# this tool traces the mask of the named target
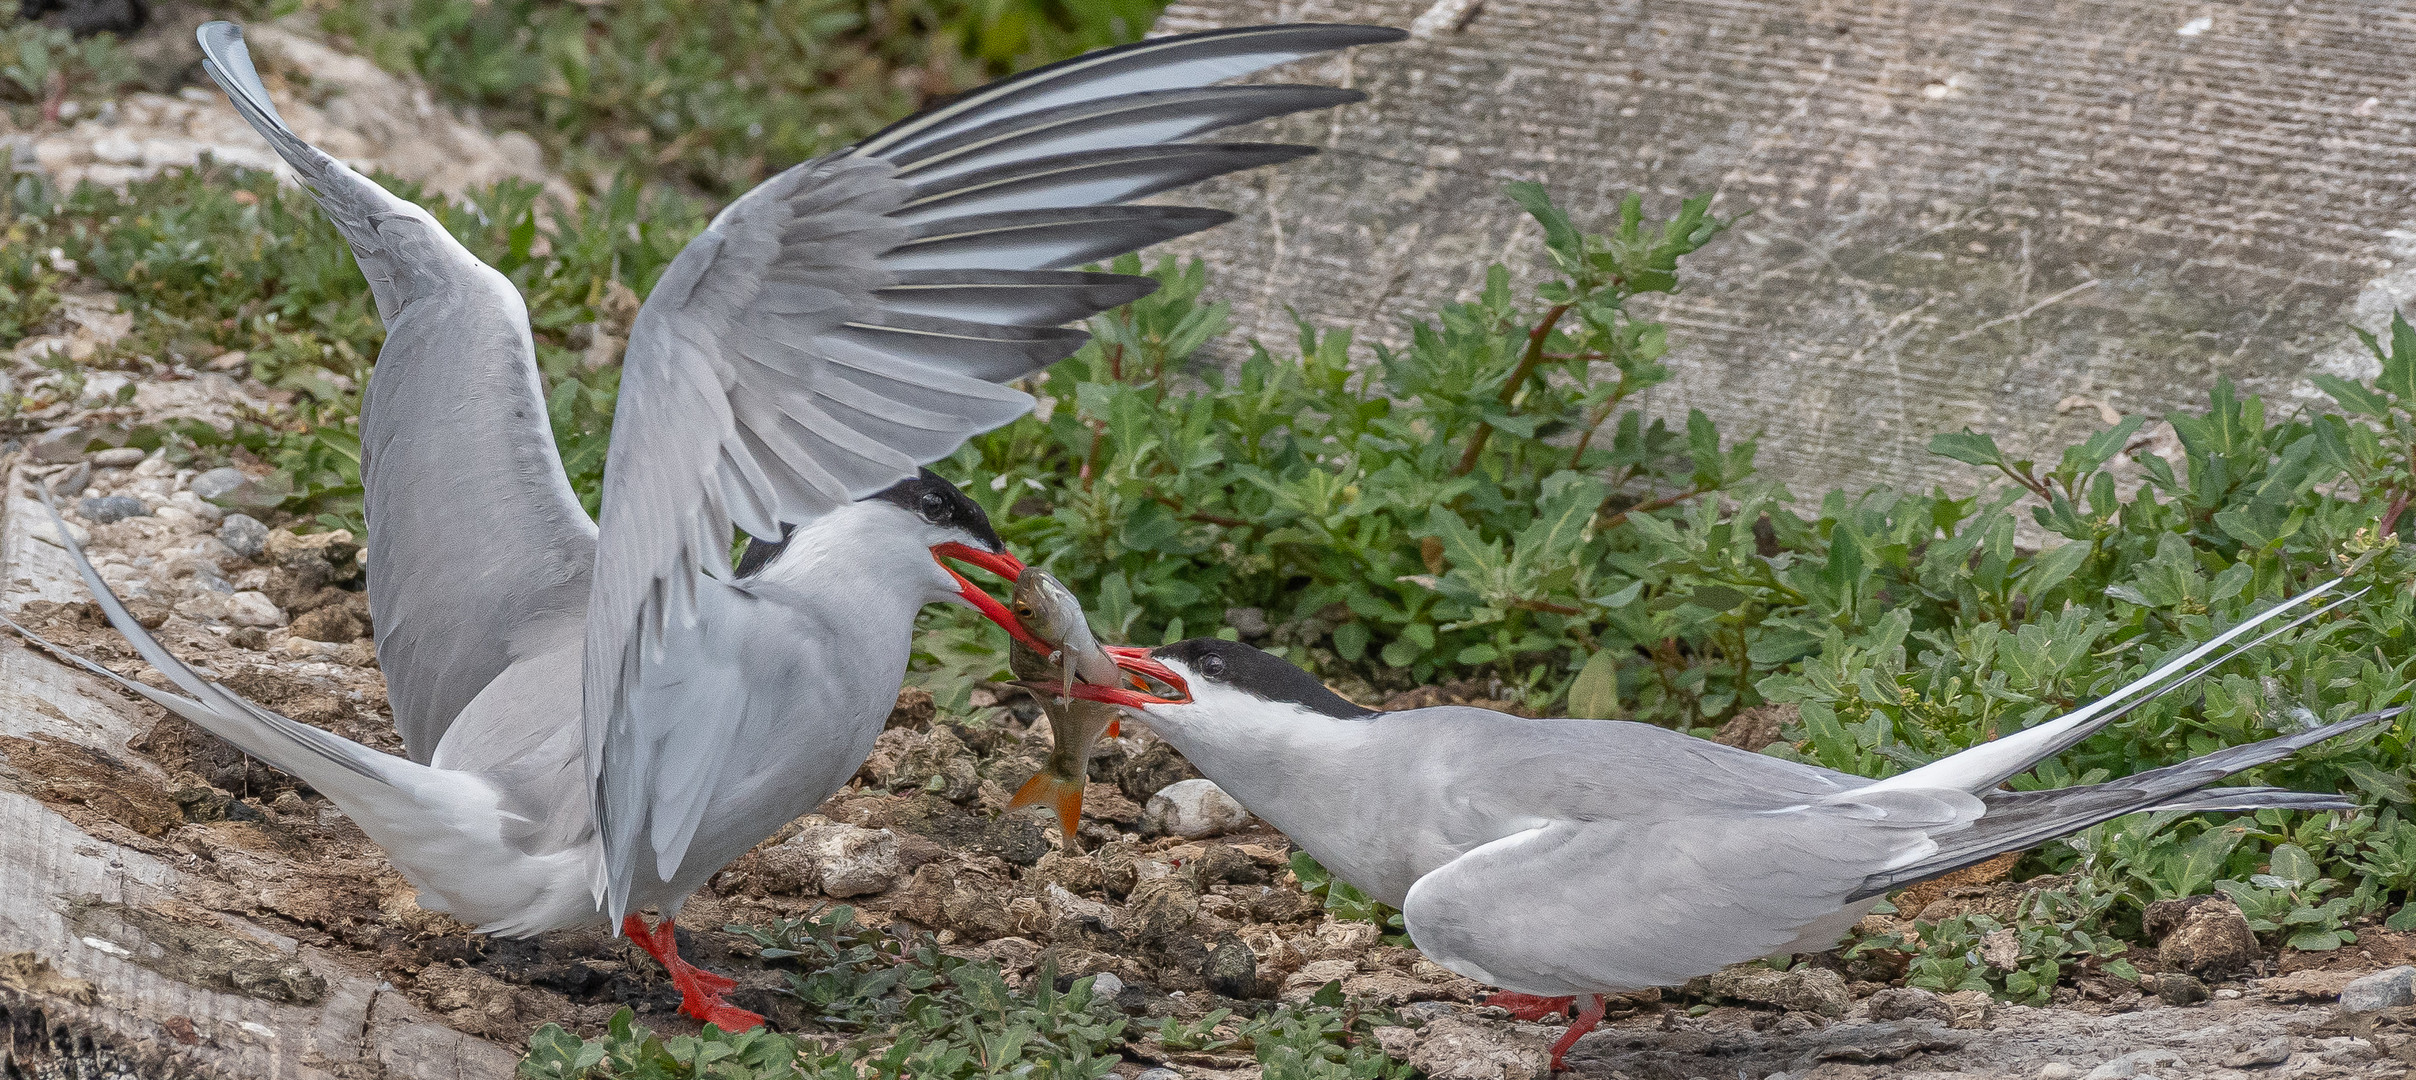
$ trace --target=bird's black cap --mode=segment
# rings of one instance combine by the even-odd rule
[[[878,492],[868,499],[891,503],[935,525],[955,527],[971,535],[990,552],[1004,551],[1004,544],[980,506],[956,486],[925,467],[917,475]],[[751,537],[737,564],[736,573],[741,577],[754,575],[784,550],[796,528],[785,523],[780,541]]]
[[[1152,656],[1181,663],[1197,678],[1227,686],[1262,699],[1297,704],[1320,714],[1341,719],[1364,719],[1378,712],[1358,705],[1332,692],[1312,674],[1270,653],[1242,643],[1215,638],[1193,638],[1153,650]]]

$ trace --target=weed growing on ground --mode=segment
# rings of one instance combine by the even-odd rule
[[[850,143],[930,102],[1021,68],[1141,37],[1164,0],[658,0],[602,5],[566,0],[335,0],[318,6],[320,23],[390,69],[417,71],[442,95],[499,113],[542,136],[559,171],[599,189],[618,175],[666,180],[721,200],[733,197],[781,168]]]
[[[619,1012],[602,1038],[583,1040],[549,1024],[534,1034],[519,1071],[524,1080],[764,1080],[803,1076],[821,1080],[971,1080],[1000,1077],[1100,1080],[1121,1061],[1124,1050],[1141,1035],[1114,1005],[1095,994],[1093,976],[1061,982],[1048,960],[1019,988],[995,964],[946,956],[927,933],[906,941],[857,923],[852,907],[837,907],[760,927],[727,927],[759,943],[762,958],[789,970],[787,993],[808,1006],[811,1025],[845,1036],[826,1046],[758,1032],[732,1036],[710,1028],[700,1037],[659,1039]],[[1147,1030],[1164,1049],[1250,1049],[1274,1076],[1297,1080],[1409,1080],[1410,1070],[1385,1058],[1366,1037],[1387,1015],[1347,1003],[1338,984],[1329,984],[1308,1001],[1241,1019],[1222,1009],[1192,1023],[1164,1019]]]

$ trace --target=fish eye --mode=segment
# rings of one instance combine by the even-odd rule
[[[937,491],[925,491],[918,501],[919,514],[928,522],[935,524],[943,523],[948,520],[948,501],[943,494]]]

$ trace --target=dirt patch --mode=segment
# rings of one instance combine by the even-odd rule
[[[68,1001],[77,1004],[90,1005],[96,1003],[97,996],[91,982],[59,975],[48,963],[32,952],[19,952],[0,956],[0,989]]]
[[[141,835],[155,838],[186,821],[184,813],[173,795],[144,780],[141,773],[96,750],[41,735],[29,739],[0,736],[0,761],[27,780],[28,793],[52,805],[78,807]]]
[[[63,902],[61,909],[72,929],[90,947],[114,954],[180,982],[287,1004],[312,1004],[324,997],[327,984],[296,957],[235,930],[204,911],[179,903],[174,911],[84,898]]]

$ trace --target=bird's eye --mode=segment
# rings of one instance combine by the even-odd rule
[[[1204,676],[1215,678],[1223,676],[1226,670],[1226,662],[1223,657],[1211,654],[1202,658],[1200,665],[1200,671]]]
[[[923,493],[918,502],[919,514],[928,522],[936,524],[945,522],[948,518],[948,502],[944,495],[935,491]]]

